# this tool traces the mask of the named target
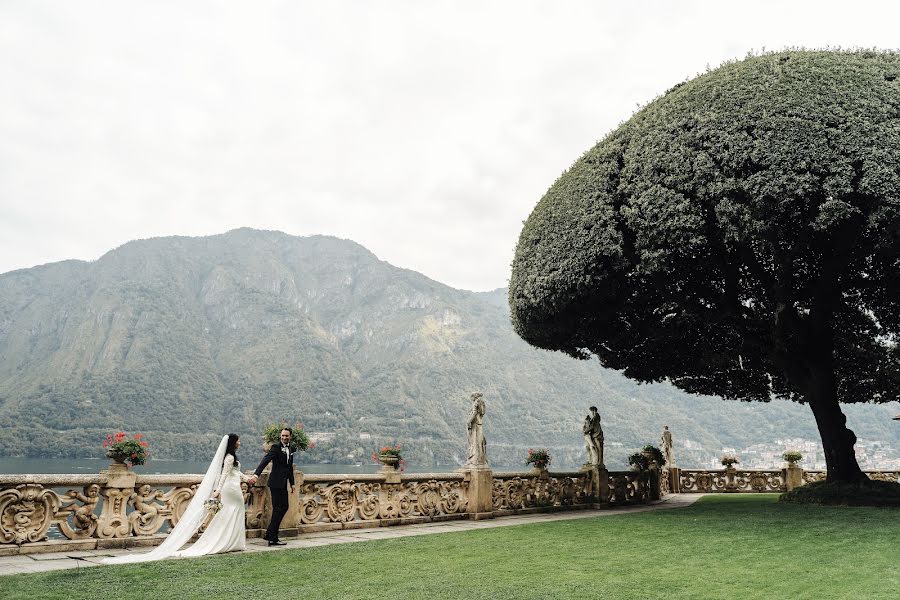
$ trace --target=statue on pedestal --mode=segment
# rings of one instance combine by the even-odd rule
[[[488,467],[486,448],[486,441],[483,432],[483,420],[485,413],[485,405],[481,393],[476,392],[471,395],[472,407],[467,425],[468,439],[468,456],[466,464],[467,467]]]
[[[666,466],[673,468],[676,466],[674,456],[672,436],[667,425],[665,425],[661,437],[661,448],[665,458]]]
[[[585,442],[585,446],[588,456],[588,465],[595,466],[601,469],[605,469],[603,458],[603,453],[604,436],[601,424],[601,419],[596,406],[590,406],[590,412],[585,418],[583,426],[583,433]]]

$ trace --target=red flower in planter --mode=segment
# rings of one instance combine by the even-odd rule
[[[143,434],[135,434],[130,440],[125,432],[118,432],[113,435],[107,435],[102,445],[109,457],[121,461],[130,462],[132,466],[136,466],[144,464],[151,454],[147,451],[148,443],[141,440]]]

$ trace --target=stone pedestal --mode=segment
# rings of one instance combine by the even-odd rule
[[[786,491],[790,491],[803,485],[803,469],[795,463],[788,463],[783,470],[783,475]]]
[[[103,498],[103,506],[98,520],[97,531],[98,536],[102,538],[121,538],[131,536],[131,526],[126,513],[128,503],[135,491],[136,474],[128,469],[124,463],[112,463],[107,470],[100,472],[108,477],[106,485],[101,488],[100,493]]]
[[[591,479],[591,487],[594,504],[603,505],[608,504],[610,496],[608,471],[605,466],[585,463],[580,470],[588,472]]]
[[[282,523],[281,529],[287,528],[294,529],[300,525],[300,491],[303,481],[303,473],[294,466],[294,478],[295,484],[293,493],[289,493],[289,506]]]
[[[605,466],[602,466],[595,471],[594,479],[596,486],[598,502],[601,504],[608,504],[610,499],[609,480],[609,473]]]
[[[380,474],[385,475],[385,484],[397,484],[401,483],[401,472],[397,468],[390,466],[385,466],[380,469]]]
[[[736,468],[732,465],[727,465],[725,471],[726,483],[725,492],[736,492]]]
[[[465,476],[465,480],[468,484],[468,504],[467,511],[471,519],[477,520],[491,518],[493,517],[492,491],[493,487],[493,471],[488,467],[465,467],[460,470]]]
[[[677,467],[669,467],[669,484],[671,493],[681,493],[680,484],[680,477],[681,469]]]
[[[649,470],[649,501],[657,501],[661,499],[660,480],[660,469],[654,461]]]

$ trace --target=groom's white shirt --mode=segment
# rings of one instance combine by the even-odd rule
[[[289,446],[283,444],[281,450],[282,448],[282,451],[285,455],[287,460],[289,461],[290,459],[290,451]]]

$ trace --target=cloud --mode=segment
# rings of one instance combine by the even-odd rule
[[[7,93],[0,95],[0,272],[66,258],[92,259],[130,239],[162,235],[207,235],[246,225],[300,235],[322,233],[355,239],[386,260],[460,288],[488,289],[504,285],[521,223],[549,186],[574,160],[637,108],[679,81],[755,48],[791,45],[889,46],[895,42],[890,9],[879,4],[875,21],[863,3],[794,3],[758,2],[751,7],[715,2],[608,3],[348,1],[326,2],[153,2],[37,2],[0,4],[0,76]]]

